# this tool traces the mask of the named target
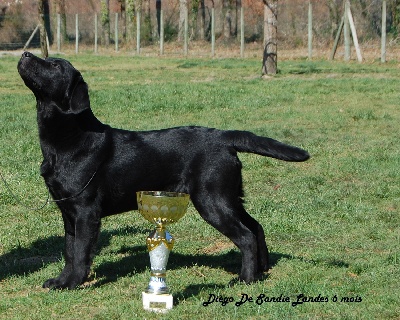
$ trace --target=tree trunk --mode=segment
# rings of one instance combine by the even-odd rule
[[[48,14],[49,3],[48,5],[48,0],[40,0],[38,3],[38,9],[40,25],[40,40],[41,52],[43,57],[46,58],[48,57],[47,37],[46,28],[46,6],[47,8],[47,12]]]
[[[161,29],[160,31],[161,25],[161,15],[162,5],[161,0],[156,0],[156,9],[157,27],[157,31],[159,39],[161,35]]]
[[[68,41],[67,31],[66,26],[66,17],[65,4],[65,0],[57,0],[56,3],[56,13],[59,14],[60,14],[61,22],[61,39],[65,40],[63,41]]]
[[[152,30],[151,17],[150,0],[143,0],[144,17],[143,22],[143,28],[141,29],[142,39],[146,40],[148,42],[152,42]]]
[[[395,0],[397,1],[386,1],[388,2],[387,6],[389,6],[390,10],[389,8],[388,12],[391,12],[392,18],[391,16],[391,21],[388,29],[393,29],[398,34],[400,34],[400,5],[399,0]]]
[[[122,23],[122,38],[126,40],[127,32],[127,19],[126,8],[126,4],[125,0],[119,0],[118,3],[119,3],[120,11],[120,19]],[[118,40],[117,38],[116,40]]]
[[[223,11],[222,9],[223,15],[223,36],[225,40],[229,40],[231,38],[232,32],[232,12],[231,0],[223,0]]]
[[[236,0],[235,7],[235,32],[234,32],[237,37],[238,40],[240,40],[241,28],[240,30],[241,25],[240,16],[242,14],[240,14],[242,6],[242,1],[240,0]]]
[[[102,42],[107,48],[110,44],[110,24],[109,5],[109,0],[101,0],[101,15],[102,35]]]
[[[178,6],[180,7],[179,11],[179,17],[178,36],[178,41],[182,41],[184,37],[183,35],[184,31],[185,20],[187,15],[187,9],[188,11],[187,4],[187,0],[179,0],[180,5]]]
[[[205,5],[204,0],[200,0],[200,25],[199,36],[201,40],[205,40],[206,30],[205,9]]]
[[[133,26],[135,11],[135,7],[134,0],[125,0],[126,20],[126,40],[128,45],[131,45],[133,41],[134,35],[133,28],[135,27]]]
[[[331,39],[333,40],[335,39],[338,28],[341,22],[342,15],[339,11],[340,6],[334,0],[330,0],[326,2],[328,7],[329,13],[329,19],[331,26]]]
[[[277,0],[264,0],[264,49],[263,56],[262,75],[272,75],[277,73]]]
[[[190,30],[191,28],[190,35],[190,39],[198,38],[197,37],[197,22],[199,10],[199,0],[193,0],[191,4],[191,8],[190,12],[191,16],[191,21]]]

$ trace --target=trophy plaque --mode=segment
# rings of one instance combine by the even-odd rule
[[[146,290],[142,293],[143,305],[144,309],[159,312],[165,312],[173,307],[173,298],[169,291],[166,281],[166,268],[170,252],[174,244],[174,239],[170,233],[166,230],[166,226],[177,221],[185,215],[189,200],[189,195],[184,193],[157,191],[139,191],[137,195],[138,210],[143,217],[154,225],[155,229],[148,236],[146,242],[150,257],[151,273],[150,280]]]

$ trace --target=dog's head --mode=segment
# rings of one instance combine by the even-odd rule
[[[87,84],[84,81],[80,73],[67,61],[63,59],[53,58],[42,59],[28,52],[24,52],[18,64],[18,71],[26,86],[34,93],[39,105],[54,105],[63,112],[76,114],[90,108]]]

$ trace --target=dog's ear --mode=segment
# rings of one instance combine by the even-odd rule
[[[82,76],[79,76],[79,77],[74,88],[73,89],[69,99],[69,111],[72,113],[76,114],[80,113],[85,110],[90,108],[90,101],[88,93],[88,87],[84,80],[83,80]]]

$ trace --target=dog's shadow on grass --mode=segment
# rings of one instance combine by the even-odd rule
[[[64,247],[64,237],[58,236],[52,236],[36,240],[28,247],[19,246],[0,256],[0,281],[9,277],[20,276],[36,272],[50,264],[61,260]],[[117,252],[111,252],[121,257],[120,259],[108,262],[103,262],[93,266],[93,270],[98,280],[93,282],[92,286],[100,286],[109,283],[116,282],[119,278],[128,276],[135,273],[142,273],[149,269],[149,258],[147,249],[145,245],[137,246],[121,246]],[[237,249],[217,254],[183,254],[172,251],[168,263],[168,270],[197,266],[206,266],[212,268],[221,269],[233,275],[233,285],[241,266],[241,254]],[[105,230],[101,232],[98,248],[100,252],[109,246],[113,237],[129,234],[145,234],[150,230],[134,227],[126,227],[114,230]],[[269,265],[271,269],[282,259],[298,259],[315,264],[322,264],[346,268],[350,265],[344,261],[332,260],[327,261],[305,260],[303,258],[275,252],[271,252],[269,256]],[[191,284],[183,291],[177,293],[177,301],[193,296],[197,296],[201,291],[226,287],[213,283],[204,283],[203,280],[201,284]],[[261,280],[266,279],[266,274]]]
[[[17,276],[22,276],[26,274],[33,273],[39,270],[44,266],[58,261],[62,259],[62,254],[64,242],[64,238],[60,236],[50,236],[50,237],[39,239],[31,243],[30,247],[24,247],[19,244],[13,249],[6,253],[0,256],[0,281],[8,277]]]
[[[104,262],[94,267],[94,271],[99,278],[99,280],[95,282],[94,286],[100,286],[110,282],[115,282],[119,278],[128,276],[133,273],[141,273],[149,270],[150,264],[148,251],[145,245],[137,246],[123,246],[117,251],[112,253],[122,257],[116,261]],[[211,255],[205,254],[183,254],[175,251],[171,252],[168,262],[167,269],[172,270],[188,267],[197,266],[206,266],[212,268],[219,268],[224,270],[229,273],[236,274],[240,271],[241,263],[241,256],[238,251],[232,250],[224,253]],[[108,241],[108,235],[103,233],[100,239],[100,245],[98,249],[105,248]],[[148,233],[149,229],[144,233]]]

